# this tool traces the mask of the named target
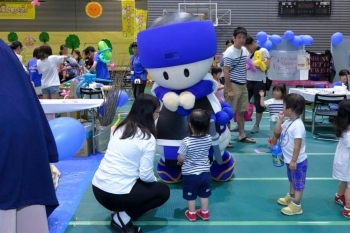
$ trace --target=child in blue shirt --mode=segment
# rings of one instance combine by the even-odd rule
[[[28,72],[29,70],[30,79],[34,85],[36,94],[39,95],[41,95],[41,80],[42,76],[38,71],[37,66],[37,62],[38,58],[39,48],[35,48],[33,52],[33,57],[32,59],[28,61],[27,66]]]

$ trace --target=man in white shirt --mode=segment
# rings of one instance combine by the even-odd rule
[[[256,121],[251,131],[252,134],[255,134],[259,132],[259,126],[262,116],[263,111],[264,112],[265,108],[260,105],[260,96],[259,91],[266,91],[266,71],[262,71],[259,66],[256,66],[256,70],[254,72],[250,69],[247,70],[247,81],[248,96],[249,102],[254,96],[254,101],[250,102],[255,105],[256,115]],[[268,70],[270,63],[270,56],[268,50],[257,45],[255,41],[252,37],[248,37],[246,40],[245,46],[251,54],[250,58],[253,62],[255,60],[254,55],[255,51],[260,51],[263,57],[263,61],[266,65]]]
[[[240,142],[253,143],[257,142],[253,139],[247,137],[244,131],[244,122],[245,124],[244,114],[248,109],[248,91],[246,85],[246,60],[249,56],[248,50],[244,47],[246,40],[247,36],[247,32],[245,28],[241,27],[237,27],[233,32],[233,36],[234,44],[225,51],[223,59],[224,63],[224,69],[225,87],[227,91],[227,100],[230,104],[234,111],[236,115],[237,122],[239,134],[238,138]]]

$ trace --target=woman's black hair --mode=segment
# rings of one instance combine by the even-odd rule
[[[348,70],[344,69],[339,72],[339,76],[345,76],[350,74],[350,72]]]
[[[192,111],[189,117],[189,122],[190,126],[189,129],[192,134],[196,134],[196,136],[201,136],[205,135],[209,133],[210,121],[210,114],[204,110],[200,109],[196,109]],[[194,132],[191,131],[193,130]]]
[[[38,59],[39,52],[39,48],[35,48],[33,51],[33,57]]]
[[[282,83],[275,85],[272,90],[273,91],[280,91],[282,93],[282,97],[280,98],[284,99],[287,94],[286,85]]]
[[[334,126],[335,132],[337,137],[342,137],[343,133],[349,130],[350,120],[350,99],[345,99],[339,103],[337,117],[335,117],[334,122]]]
[[[48,45],[46,44],[44,44],[39,47],[38,59],[43,60],[47,58],[52,55],[52,48]]]
[[[135,100],[128,115],[116,128],[113,133],[120,128],[124,127],[122,137],[121,135],[120,139],[124,139],[133,138],[137,135],[139,128],[142,133],[142,139],[149,139],[152,135],[156,138],[156,130],[154,116],[155,111],[160,107],[160,103],[158,99],[154,96],[149,94],[140,94]]]
[[[137,49],[137,44],[138,43],[134,42],[131,44],[131,48],[135,48],[136,47]]]
[[[86,47],[84,51],[85,55],[89,55],[90,52],[96,52],[95,48],[91,46],[88,46],[87,49]]]
[[[212,67],[211,72],[212,75],[217,74],[222,72],[222,69],[219,67]]]
[[[18,48],[19,46],[22,50],[23,46],[22,43],[18,41],[13,41],[10,46],[11,49],[14,50]]]
[[[255,41],[253,37],[249,36],[246,38],[245,46],[246,45],[252,45],[254,41]]]
[[[67,45],[62,45],[61,44],[60,49],[59,55],[62,55],[62,50],[69,47],[65,46]]]
[[[74,53],[78,55],[78,58],[76,60],[79,62],[82,58],[82,56],[79,50],[73,50],[73,54]]]

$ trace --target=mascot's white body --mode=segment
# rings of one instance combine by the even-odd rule
[[[227,103],[220,103],[214,94],[217,90],[218,84],[208,72],[211,66],[213,58],[217,51],[216,36],[213,24],[209,21],[201,21],[196,17],[187,13],[180,12],[166,15],[155,20],[148,30],[141,31],[138,35],[138,49],[141,62],[155,82],[151,92],[163,103],[157,123],[157,152],[162,155],[157,168],[159,176],[165,182],[172,183],[181,182],[181,167],[177,165],[177,151],[183,139],[191,134],[188,129],[188,115],[195,109],[201,109],[211,112],[211,135],[213,139],[212,147],[209,153],[209,158],[214,161],[211,167],[211,175],[214,180],[223,181],[230,179],[233,174],[233,169],[235,164],[233,156],[225,150],[231,138],[230,131],[226,126],[233,115],[233,111]]]

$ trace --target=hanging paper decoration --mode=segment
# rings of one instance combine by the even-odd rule
[[[142,10],[136,9],[135,12],[135,26],[134,30],[135,37],[135,41],[137,41],[137,36],[138,32],[139,32],[146,29],[147,21],[148,11],[146,10]]]
[[[32,6],[40,6],[40,4],[39,0],[33,0],[31,3]]]
[[[102,5],[100,3],[96,2],[89,2],[86,6],[85,10],[87,15],[88,16],[92,18],[97,18],[101,16],[103,11]]]
[[[122,25],[123,35],[126,37],[132,37],[134,34],[135,16],[135,1],[127,1],[123,0],[121,3],[122,13]]]

